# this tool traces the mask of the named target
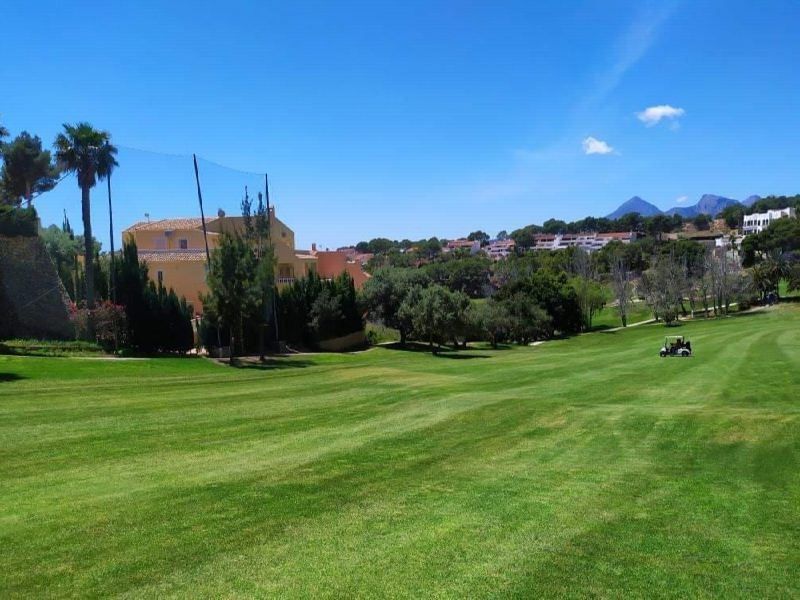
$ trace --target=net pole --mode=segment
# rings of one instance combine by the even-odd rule
[[[198,164],[197,161],[196,154],[193,154],[193,159],[197,190],[198,199],[201,215],[201,219],[204,238],[205,249],[207,260],[207,265],[210,269],[210,253],[208,243],[206,224],[204,213],[203,203],[200,183],[199,178]]]
[[[265,172],[265,195],[267,215],[267,228],[268,242],[274,250],[271,237],[272,217],[269,192],[268,174]],[[273,279],[272,308],[272,317],[274,324],[275,339],[276,345],[279,345],[279,332],[277,306],[277,287]]]

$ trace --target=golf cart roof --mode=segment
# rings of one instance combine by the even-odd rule
[[[665,340],[666,339],[669,340],[680,340],[684,339],[684,336],[682,335],[676,335],[674,336],[666,336]]]

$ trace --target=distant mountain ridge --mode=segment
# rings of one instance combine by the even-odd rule
[[[614,211],[605,217],[611,219],[617,219],[628,213],[637,213],[644,217],[649,217],[662,214],[667,215],[679,215],[685,218],[691,218],[703,214],[713,217],[730,205],[741,204],[748,207],[762,198],[757,195],[752,195],[742,201],[712,194],[704,194],[696,204],[687,206],[676,206],[663,211],[653,204],[635,196],[623,203]]]
[[[637,196],[634,196],[622,204],[613,212],[606,216],[610,219],[617,219],[626,214],[633,213],[637,213],[644,217],[648,217],[663,214],[661,210],[656,206],[648,202]]]

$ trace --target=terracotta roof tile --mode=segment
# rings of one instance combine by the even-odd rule
[[[149,263],[168,262],[206,262],[206,256],[204,248],[197,250],[138,250],[138,259]]]
[[[164,219],[152,221],[141,221],[136,223],[125,231],[158,231],[175,230],[196,229],[202,226],[202,222],[200,218],[190,217],[192,218],[184,218]]]

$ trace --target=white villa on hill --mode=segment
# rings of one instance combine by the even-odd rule
[[[791,207],[777,210],[769,210],[763,213],[756,213],[744,216],[743,231],[745,235],[750,234],[759,233],[768,227],[773,221],[783,218],[796,218],[796,212],[794,208]]]

